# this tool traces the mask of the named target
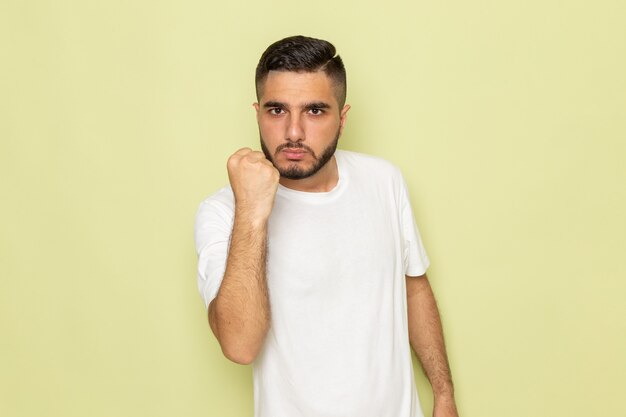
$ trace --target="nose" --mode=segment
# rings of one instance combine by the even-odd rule
[[[292,142],[297,142],[304,141],[305,139],[304,129],[302,124],[301,115],[295,112],[289,114],[291,115],[289,116],[286,134],[286,140]]]

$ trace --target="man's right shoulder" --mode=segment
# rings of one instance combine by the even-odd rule
[[[220,189],[213,194],[204,199],[199,205],[196,218],[207,215],[221,215],[227,217],[232,217],[234,210],[235,202],[232,188],[228,185]]]
[[[227,240],[231,232],[234,219],[234,197],[230,185],[219,190],[205,199],[201,202],[196,213],[194,228],[194,233],[196,248],[199,253],[206,247],[216,240]]]

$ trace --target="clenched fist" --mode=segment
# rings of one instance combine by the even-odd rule
[[[254,151],[248,148],[242,148],[233,154],[228,160],[227,166],[229,179],[235,197],[236,209],[239,213],[248,216],[257,221],[266,221],[271,212],[276,192],[278,187],[279,173],[271,162],[267,160],[262,152]]]

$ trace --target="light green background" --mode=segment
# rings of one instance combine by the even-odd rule
[[[341,147],[382,156],[400,166],[408,181],[417,219],[432,263],[430,274],[443,318],[462,417],[622,416],[626,350],[625,259],[626,245],[626,6],[622,0],[576,1],[533,0],[527,1],[252,2],[166,1],[2,1],[0,9],[0,416],[186,416],[252,416],[251,370],[224,360],[210,332],[196,285],[192,224],[199,202],[227,181],[224,161],[239,146],[259,147],[253,108],[253,68],[266,45],[282,37],[298,33],[326,38],[334,42],[347,65],[351,108]],[[424,411],[429,415],[432,403],[429,387],[416,366]]]

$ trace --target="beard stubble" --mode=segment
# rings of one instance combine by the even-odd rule
[[[286,142],[278,146],[273,155],[266,146],[261,135],[260,138],[261,148],[265,156],[275,167],[279,172],[280,176],[288,179],[297,180],[311,177],[327,164],[335,153],[340,135],[340,131],[338,130],[332,143],[325,148],[319,157],[315,153],[310,147],[301,142]],[[301,167],[296,163],[289,164],[286,168],[277,166],[274,160],[274,156],[278,154],[282,150],[287,148],[294,149],[303,149],[310,153],[314,160],[313,165],[307,169]]]

